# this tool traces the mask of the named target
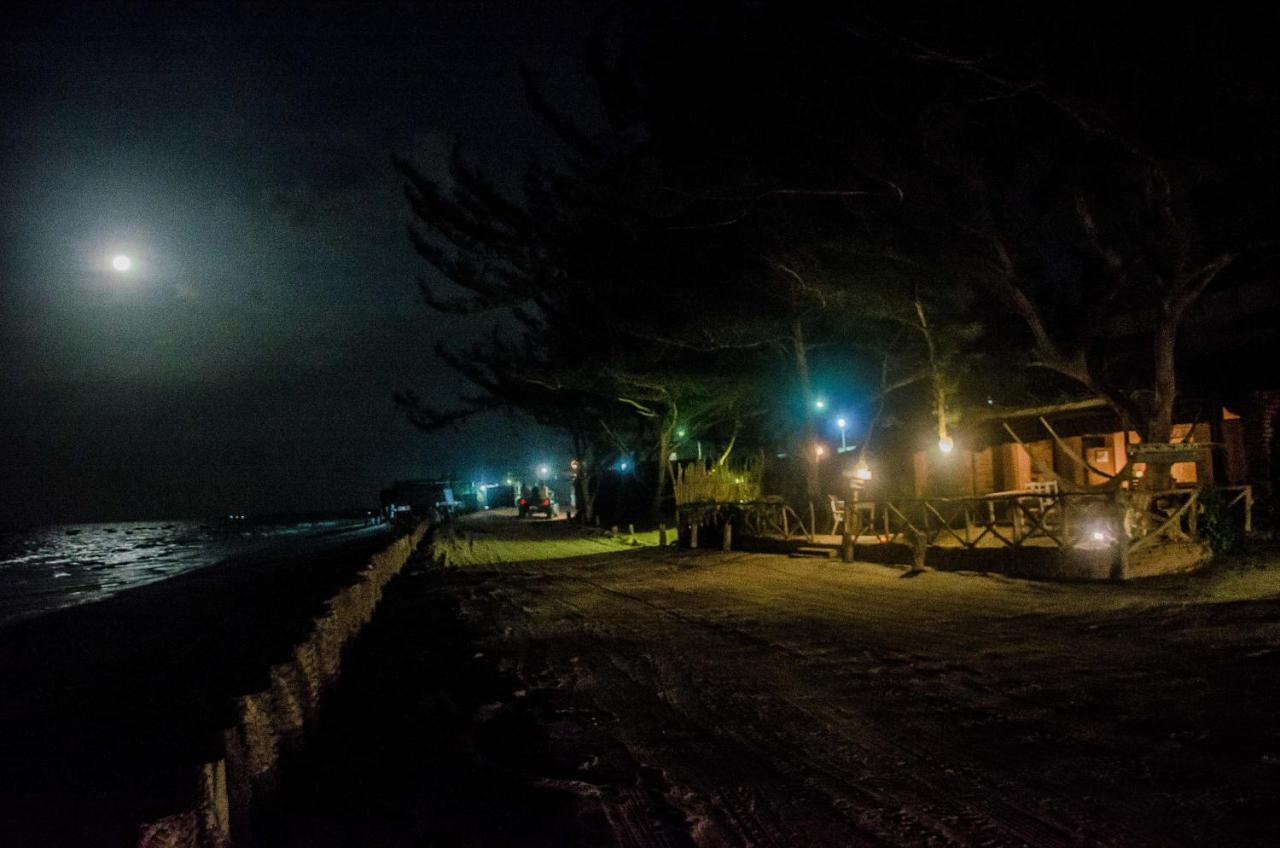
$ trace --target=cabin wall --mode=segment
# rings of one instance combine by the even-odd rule
[[[1275,476],[1280,469],[1277,454],[1276,432],[1280,429],[1280,390],[1256,391],[1250,397],[1243,412],[1245,453],[1247,457],[1247,482],[1254,487],[1255,496],[1267,497],[1275,492]]]
[[[1068,449],[1076,457],[1083,457],[1083,441],[1080,436],[1062,438],[1065,448],[1055,443],[1053,454],[1053,467],[1061,478],[1075,488],[1084,488],[1086,484],[1086,469],[1068,454]]]
[[[1219,424],[1213,441],[1222,446],[1215,451],[1218,460],[1215,464],[1216,482],[1223,485],[1242,485],[1248,482],[1248,458],[1246,453],[1245,426],[1241,418],[1225,409],[1223,419]]]
[[[956,450],[952,455],[941,455],[936,449],[917,451],[912,455],[912,480],[915,497],[947,497],[980,495],[1001,491],[1025,490],[1031,482],[1053,478],[1042,469],[1052,469],[1053,475],[1072,488],[1104,487],[1113,476],[1122,472],[1127,463],[1129,447],[1142,441],[1135,431],[1118,431],[1063,437],[1061,445],[1051,439],[995,445],[975,451]],[[1175,424],[1172,440],[1219,445],[1197,462],[1176,463],[1170,468],[1174,485],[1213,483],[1226,486],[1255,482],[1263,469],[1280,473],[1280,461],[1262,463],[1250,452],[1263,435],[1274,436],[1280,429],[1280,392],[1276,392],[1275,417],[1270,429],[1250,426],[1248,420],[1224,410],[1221,421]],[[1084,468],[1068,452],[1082,458],[1101,474]],[[1280,439],[1276,439],[1276,454],[1280,457]]]
[[[975,495],[990,492],[996,490],[996,473],[994,451],[991,447],[970,454],[973,471],[971,477],[971,494]]]

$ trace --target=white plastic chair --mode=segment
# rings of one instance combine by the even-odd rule
[[[828,495],[832,517],[832,526],[829,535],[835,535],[837,529],[844,520],[845,501],[840,500],[834,495]]]

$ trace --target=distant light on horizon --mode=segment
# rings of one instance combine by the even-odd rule
[[[121,254],[115,256],[111,262],[113,268],[119,272],[124,272],[129,270],[132,266],[132,260],[126,255]]]

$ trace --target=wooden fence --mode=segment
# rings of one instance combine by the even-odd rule
[[[689,540],[690,547],[697,547],[700,528],[720,526],[725,533],[736,523],[745,535],[759,537],[774,536],[787,540],[798,537],[813,542],[813,516],[811,507],[808,525],[795,510],[777,496],[763,499],[726,502],[708,501],[680,504],[677,509],[681,538]]]
[[[984,545],[1019,547],[1029,543],[1062,547],[1093,547],[1125,542],[1130,552],[1160,541],[1188,542],[1199,539],[1200,489],[1174,489],[1155,493],[1123,492],[1121,497],[1106,493],[1003,493],[973,497],[912,499],[875,502],[869,521],[860,527],[861,515],[854,515],[852,533],[859,536],[870,534],[880,543],[896,542],[956,545],[971,549]],[[1249,486],[1224,488],[1230,507],[1241,507],[1245,532],[1252,530],[1252,493]]]
[[[858,504],[849,510],[850,532],[859,544],[871,543],[962,547],[970,550],[981,547],[1053,546],[1059,548],[1107,548],[1123,544],[1126,555],[1160,542],[1193,542],[1199,540],[1200,489],[1173,489],[1160,492],[1124,491],[1117,493],[1091,492],[1001,493],[969,497],[883,500]],[[678,509],[681,536],[696,548],[700,527],[719,527],[724,534],[727,549],[733,525],[748,536],[814,540],[815,522],[811,504],[807,521],[778,496],[756,500],[706,501],[679,504]],[[1252,490],[1248,486],[1220,488],[1230,508],[1240,508],[1246,533],[1252,530]]]

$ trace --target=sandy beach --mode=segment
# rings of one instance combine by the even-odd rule
[[[1126,585],[1050,584],[975,573],[911,572],[883,565],[659,548],[654,534],[615,538],[561,521],[524,520],[498,510],[464,519],[421,551],[388,586],[375,616],[344,653],[343,671],[304,747],[283,756],[277,793],[260,804],[236,843],[278,846],[371,845],[1082,845],[1273,844],[1280,832],[1272,791],[1280,761],[1280,568],[1272,551],[1229,559],[1205,575]],[[170,814],[191,765],[217,754],[204,746],[229,721],[230,695],[262,688],[261,671],[286,652],[317,608],[386,537],[372,533],[317,558],[226,565],[8,628],[0,652],[5,689],[3,751],[3,843],[18,845],[130,845],[139,822]]]
[[[375,621],[356,644],[316,745],[286,766],[283,795],[257,822],[262,843],[276,845],[1038,845],[1274,844],[1280,831],[1273,790],[1280,762],[1280,572],[1273,554],[1224,561],[1209,575],[1129,585],[1052,585],[970,573],[927,572],[907,578],[903,569],[755,554],[686,552],[588,537],[570,557],[574,528],[489,514],[460,524],[448,570],[420,561],[393,584]],[[556,545],[561,558],[536,558],[541,543]]]
[[[172,812],[180,803],[193,766],[211,757],[221,729],[231,724],[232,697],[262,688],[269,665],[287,656],[325,602],[392,538],[390,530],[380,527],[298,545],[296,551],[228,561],[94,603],[49,614],[0,628],[0,727],[0,844],[19,846],[136,845],[140,823]]]

